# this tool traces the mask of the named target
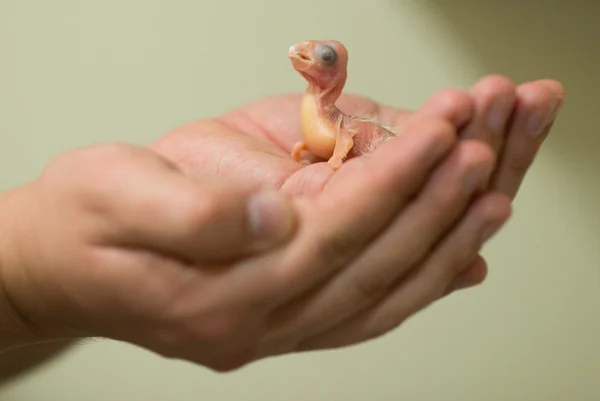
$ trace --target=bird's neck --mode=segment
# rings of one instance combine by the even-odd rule
[[[338,85],[324,87],[309,81],[308,87],[306,88],[305,95],[310,96],[320,112],[330,118],[337,117],[339,110],[335,105],[340,96],[342,91],[342,87]]]
[[[308,108],[308,109],[302,111],[309,114],[316,113],[320,118],[324,118],[333,122],[337,121],[342,113],[336,106],[336,102],[340,95],[339,91],[333,89],[326,89],[309,86],[304,93],[303,109]]]

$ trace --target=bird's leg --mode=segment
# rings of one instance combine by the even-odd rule
[[[339,129],[336,137],[336,141],[334,150],[333,154],[330,158],[327,163],[335,170],[339,169],[346,158],[348,154],[354,145],[354,136],[359,132],[355,130]]]
[[[308,147],[305,142],[299,141],[293,147],[291,154],[295,161],[300,162],[301,158],[301,153],[308,150]]]

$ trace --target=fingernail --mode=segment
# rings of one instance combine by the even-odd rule
[[[555,101],[546,108],[542,108],[535,111],[530,117],[527,128],[528,132],[532,135],[537,136],[541,134],[547,125],[555,116],[558,110],[558,102]]]
[[[489,112],[488,117],[488,125],[492,132],[498,134],[502,133],[505,129],[507,121],[512,111],[513,105],[513,98],[510,96],[505,96],[496,100],[492,106]]]
[[[294,211],[291,205],[282,193],[275,191],[267,191],[265,192],[260,192],[250,197],[247,204],[248,212],[248,221],[252,236],[254,237],[259,247],[266,246],[271,246],[280,242],[287,238],[293,230],[296,221]]]

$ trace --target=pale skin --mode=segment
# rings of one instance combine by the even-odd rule
[[[332,40],[307,40],[290,47],[288,55],[293,67],[308,82],[300,103],[300,140],[295,143],[291,150],[293,159],[300,162],[302,153],[307,151],[312,154],[309,160],[326,160],[332,169],[336,170],[349,158],[370,153],[383,143],[402,133],[402,119],[390,119],[386,114],[375,108],[355,108],[350,104],[345,113],[336,104],[342,94],[347,77],[348,51],[342,43]],[[470,91],[474,97],[477,115],[460,134],[464,138],[482,138],[497,152],[504,144],[506,131],[511,130],[513,138],[508,143],[508,154],[534,152],[528,147],[521,147],[525,142],[515,133],[528,131],[535,132],[543,140],[548,122],[558,113],[564,99],[564,89],[557,81],[543,80],[520,85],[515,92],[515,85],[503,76],[489,76]],[[506,163],[521,163],[512,157]],[[451,101],[454,94],[448,93],[446,101]],[[528,165],[519,165],[512,168],[526,169]],[[523,159],[531,160],[531,155],[523,155]],[[514,117],[514,124],[510,126],[510,117]],[[341,103],[346,107],[346,99],[342,98]],[[501,174],[499,180],[508,179]],[[534,125],[530,129],[524,125]],[[517,110],[518,103],[523,103]]]
[[[217,118],[193,123],[171,132],[147,149],[121,145],[80,150],[66,154],[52,163],[38,180],[0,196],[0,217],[4,231],[0,245],[1,289],[13,302],[0,304],[5,311],[0,343],[8,352],[2,363],[17,359],[20,347],[40,341],[99,336],[129,341],[166,356],[186,359],[219,371],[227,371],[268,356],[352,345],[385,334],[416,312],[454,290],[479,284],[486,277],[487,265],[478,255],[481,244],[509,218],[511,202],[547,133],[565,94],[561,85],[548,79],[515,86],[503,77],[489,77],[476,84],[470,92],[443,91],[435,95],[417,113],[381,106],[362,97],[343,95],[338,106],[356,115],[371,114],[404,134],[378,148],[371,156],[346,162],[336,172],[325,162],[305,167],[289,155],[299,137],[301,95],[265,99]],[[273,198],[271,223],[288,221],[270,243],[259,245],[239,227],[246,227],[244,200],[257,188],[278,188],[289,200]],[[493,104],[508,98],[504,119],[489,118]],[[211,208],[197,209],[180,201],[192,198]],[[73,229],[99,241],[80,242]],[[538,114],[544,114],[537,128],[527,122]],[[197,249],[201,239],[217,236],[215,241]],[[315,252],[320,246],[329,243],[335,246],[328,252]],[[406,243],[407,233],[421,242]],[[216,262],[221,265],[220,274],[212,274]],[[191,287],[181,295],[184,282]],[[483,193],[473,200],[473,190]],[[92,272],[80,267],[94,265]],[[223,221],[214,216],[231,216]]]
[[[385,141],[397,136],[392,127],[387,127],[377,120],[377,116],[357,116],[345,113],[337,107],[336,103],[343,91],[347,76],[348,51],[341,42],[329,40],[309,40],[296,44],[289,49],[288,56],[295,70],[303,76],[308,84],[302,98],[300,116],[300,125],[302,140],[296,143],[292,150],[292,156],[296,161],[300,161],[302,152],[309,151],[315,156],[324,159],[335,170],[340,168],[344,160],[372,152]]]

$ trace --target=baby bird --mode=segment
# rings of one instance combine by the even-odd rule
[[[308,40],[290,47],[288,55],[294,69],[304,77],[308,84],[303,96],[301,106],[301,124],[302,141],[296,143],[292,151],[292,156],[296,161],[300,161],[302,152],[309,151],[320,158],[327,159],[327,163],[336,171],[346,159],[374,151],[380,144],[396,135],[391,128],[385,127],[374,120],[345,114],[335,104],[341,94],[347,79],[348,52],[341,42],[330,40]]]

